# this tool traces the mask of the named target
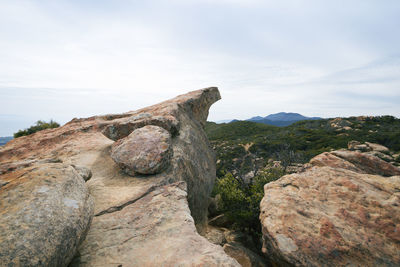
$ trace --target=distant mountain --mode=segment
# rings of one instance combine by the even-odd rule
[[[2,146],[6,144],[8,142],[14,138],[10,136],[7,137],[0,137],[0,146]]]
[[[288,126],[298,121],[307,120],[318,120],[323,118],[317,117],[307,117],[302,115],[298,113],[292,113],[280,112],[275,114],[271,114],[265,117],[257,116],[251,118],[244,121],[248,121],[260,123],[281,127]],[[241,120],[234,119],[232,120],[222,120],[215,122],[218,124],[226,123],[230,123],[239,121]]]
[[[249,119],[247,121],[257,122],[258,123],[262,123],[270,125],[279,126],[281,127],[290,125],[298,121],[307,120],[318,120],[322,118],[318,117],[307,117],[297,113],[292,113],[280,112],[275,114],[271,114],[265,117],[256,116]]]
[[[322,119],[319,117],[307,117],[302,115],[298,113],[294,113],[278,112],[280,113],[272,114],[269,115],[263,118],[266,119],[274,121],[291,121],[310,120],[315,120]]]
[[[253,117],[247,120],[248,121],[255,121],[264,119],[264,118],[260,116],[257,116]]]

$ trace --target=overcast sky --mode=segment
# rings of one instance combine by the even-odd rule
[[[192,90],[213,86],[219,87],[223,99],[211,108],[209,120],[244,119],[258,115],[262,116],[282,111],[300,113],[307,116],[331,117],[357,115],[379,115],[388,114],[400,117],[400,1],[380,0],[373,1],[307,0],[275,1],[263,0],[177,0],[139,1],[72,0],[68,1],[48,0],[28,1],[0,0],[0,136],[10,135],[19,129],[28,127],[36,121],[53,119],[63,124],[73,118],[135,110]]]

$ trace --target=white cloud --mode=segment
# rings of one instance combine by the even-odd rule
[[[337,116],[363,113],[400,115],[399,106],[392,103],[399,99],[399,60],[392,55],[399,55],[400,37],[395,34],[400,21],[397,15],[400,5],[398,1],[366,1],[346,2],[346,8],[337,1],[250,1],[234,0],[212,1],[205,0],[171,1],[154,1],[109,2],[100,0],[95,3],[76,1],[2,1],[0,13],[0,113],[41,118],[48,116],[64,121],[70,118],[136,109],[194,89],[219,85],[223,99],[212,108],[210,118],[215,120],[231,118],[244,119],[248,117],[282,111],[300,112],[310,116]],[[386,59],[379,63],[375,59]]]

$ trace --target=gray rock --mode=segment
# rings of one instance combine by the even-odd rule
[[[55,163],[53,164],[43,164],[11,173],[7,177],[8,183],[1,188],[0,195],[1,210],[0,223],[0,266],[64,266],[68,265],[75,253],[79,244],[83,241],[88,230],[93,214],[93,202],[82,178],[69,166]]]

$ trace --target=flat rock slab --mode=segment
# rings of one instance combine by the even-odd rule
[[[341,168],[321,167],[315,167],[303,173],[287,175],[276,181],[265,185],[265,195],[261,203],[261,212],[260,217],[263,230],[263,251],[275,264],[286,266],[400,266],[400,176],[384,177],[377,175],[363,174]]]
[[[147,194],[126,206],[121,210],[104,214],[94,217],[92,225],[86,239],[81,245],[78,257],[74,259],[72,266],[240,266],[236,261],[225,254],[220,246],[211,244],[197,233],[188,207],[185,182],[180,182],[161,187]]]
[[[111,152],[111,157],[117,164],[123,168],[125,172],[133,176],[136,174],[155,174],[160,172],[166,168],[169,164],[171,156],[171,150],[170,146],[171,140],[171,136],[168,131],[158,126],[148,125],[135,130],[125,138],[121,139],[113,144]]]
[[[93,215],[93,202],[85,185],[85,181],[72,166],[56,163],[51,164],[43,164],[8,173],[0,176],[5,183],[0,189],[0,266],[66,266],[72,259],[80,242],[83,240],[88,229]]]

